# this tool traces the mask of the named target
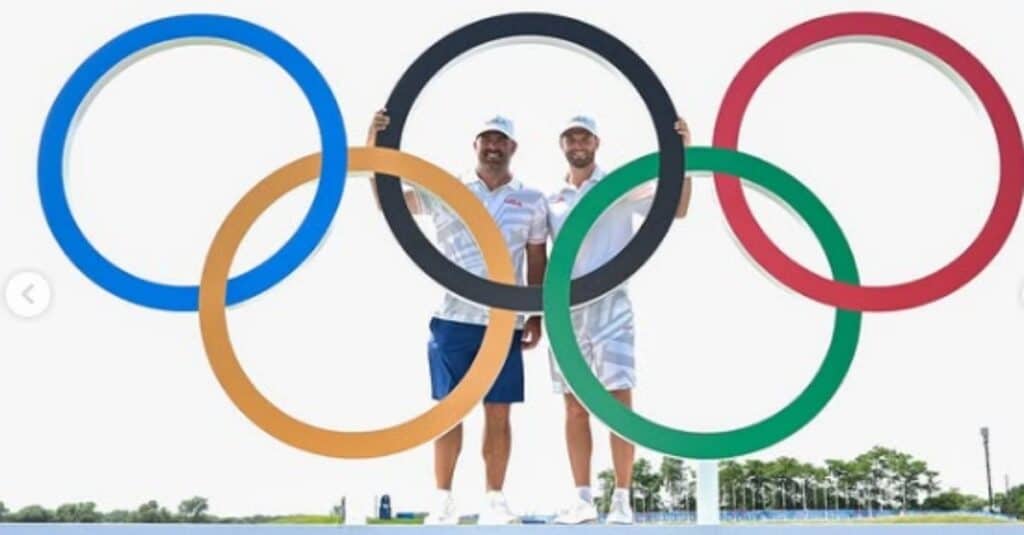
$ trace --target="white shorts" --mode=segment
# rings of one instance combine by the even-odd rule
[[[619,288],[599,299],[572,311],[572,319],[577,341],[584,358],[594,375],[607,390],[632,389],[635,385],[634,339],[635,335],[634,320],[631,302],[624,288]],[[549,349],[549,360],[554,392],[558,394],[565,394],[571,391]]]

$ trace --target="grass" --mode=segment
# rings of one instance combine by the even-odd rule
[[[338,517],[330,515],[306,515],[300,514],[298,515],[290,515],[277,518],[270,523],[275,524],[326,524],[337,525],[339,521]]]

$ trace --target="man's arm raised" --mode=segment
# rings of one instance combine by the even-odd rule
[[[389,124],[390,120],[386,113],[386,109],[382,108],[375,113],[367,134],[366,146],[371,147],[376,146],[376,137],[379,132],[385,130]],[[419,197],[415,191],[405,189],[404,194],[405,202],[410,212],[414,215],[422,214],[423,212]],[[380,204],[376,186],[375,173],[370,178],[371,191],[379,209]]]

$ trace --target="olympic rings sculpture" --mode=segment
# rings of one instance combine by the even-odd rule
[[[582,404],[613,431],[636,444],[672,456],[703,459],[727,458],[759,450],[787,438],[812,420],[837,392],[854,359],[864,311],[895,311],[924,305],[950,294],[978,275],[1002,248],[1017,218],[1024,195],[1024,144],[1013,109],[997,81],[972,54],[944,34],[913,20],[886,14],[853,12],[824,16],[796,25],[773,38],[746,62],[728,88],[718,114],[711,147],[680,148],[671,123],[677,115],[669,95],[649,66],[624,43],[595,26],[572,18],[544,13],[515,13],[486,18],[460,28],[431,46],[406,70],[387,101],[392,126],[378,135],[378,147],[348,147],[342,113],[326,81],[309,59],[282,37],[250,22],[221,15],[183,15],[159,19],[128,30],[99,48],[74,71],[52,104],[41,136],[38,160],[38,186],[45,217],[53,236],[71,262],[98,286],[127,301],[152,309],[198,312],[201,334],[212,370],[230,399],[256,426],[285,443],[316,454],[344,458],[380,457],[422,445],[456,425],[484,396],[503,365],[517,312],[542,313],[558,366]],[[838,223],[810,190],[782,169],[736,148],[743,115],[759,84],[789,56],[824,42],[846,38],[883,38],[928,53],[960,75],[979,98],[995,131],[1000,161],[999,187],[992,211],[978,237],[951,263],[920,279],[890,286],[861,286],[854,256]],[[199,286],[177,286],[150,281],[122,270],[94,248],[73,219],[64,188],[64,158],[72,125],[84,100],[117,66],[149,47],[192,38],[211,38],[247,47],[275,61],[299,86],[312,107],[320,132],[321,152],[299,158],[265,177],[240,200],[220,227],[210,247]],[[825,358],[810,384],[788,405],[762,421],[735,430],[701,433],[671,428],[649,420],[615,401],[586,367],[572,328],[570,307],[596,299],[623,283],[651,257],[668,231],[683,183],[682,170],[711,172],[728,224],[752,258],[776,279],[805,296],[836,308],[833,336]],[[467,376],[450,395],[412,420],[371,431],[349,432],[324,429],[301,421],[279,409],[253,386],[234,353],[226,323],[226,307],[260,294],[285,278],[315,250],[335,217],[349,171],[377,172],[376,188],[390,228],[404,250],[424,272],[451,292],[491,309],[483,344]],[[428,162],[399,150],[403,128],[416,97],[435,73],[464,52],[491,41],[516,36],[538,36],[568,41],[605,58],[631,82],[649,110],[660,149],[612,171],[573,209],[555,243],[541,287],[516,287],[511,261],[499,230],[482,205],[454,177]],[[429,243],[405,206],[398,177],[413,181],[443,199],[468,226],[483,253],[489,278],[483,279],[460,269]],[[657,178],[658,188],[651,211],[628,246],[602,268],[573,281],[572,268],[587,231],[606,208],[639,184]],[[833,279],[825,279],[790,259],[765,235],[746,203],[740,180],[750,181],[775,194],[805,220],[826,252]],[[318,181],[314,202],[294,235],[270,259],[232,280],[227,275],[239,244],[259,216],[282,195],[311,180]]]

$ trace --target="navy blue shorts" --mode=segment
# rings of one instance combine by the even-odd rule
[[[432,399],[441,400],[452,391],[465,375],[473,361],[482,343],[485,326],[432,318],[430,324],[431,337],[428,346]],[[521,342],[523,330],[515,330],[508,357],[498,377],[484,399],[485,403],[515,403],[524,401],[524,373]]]

